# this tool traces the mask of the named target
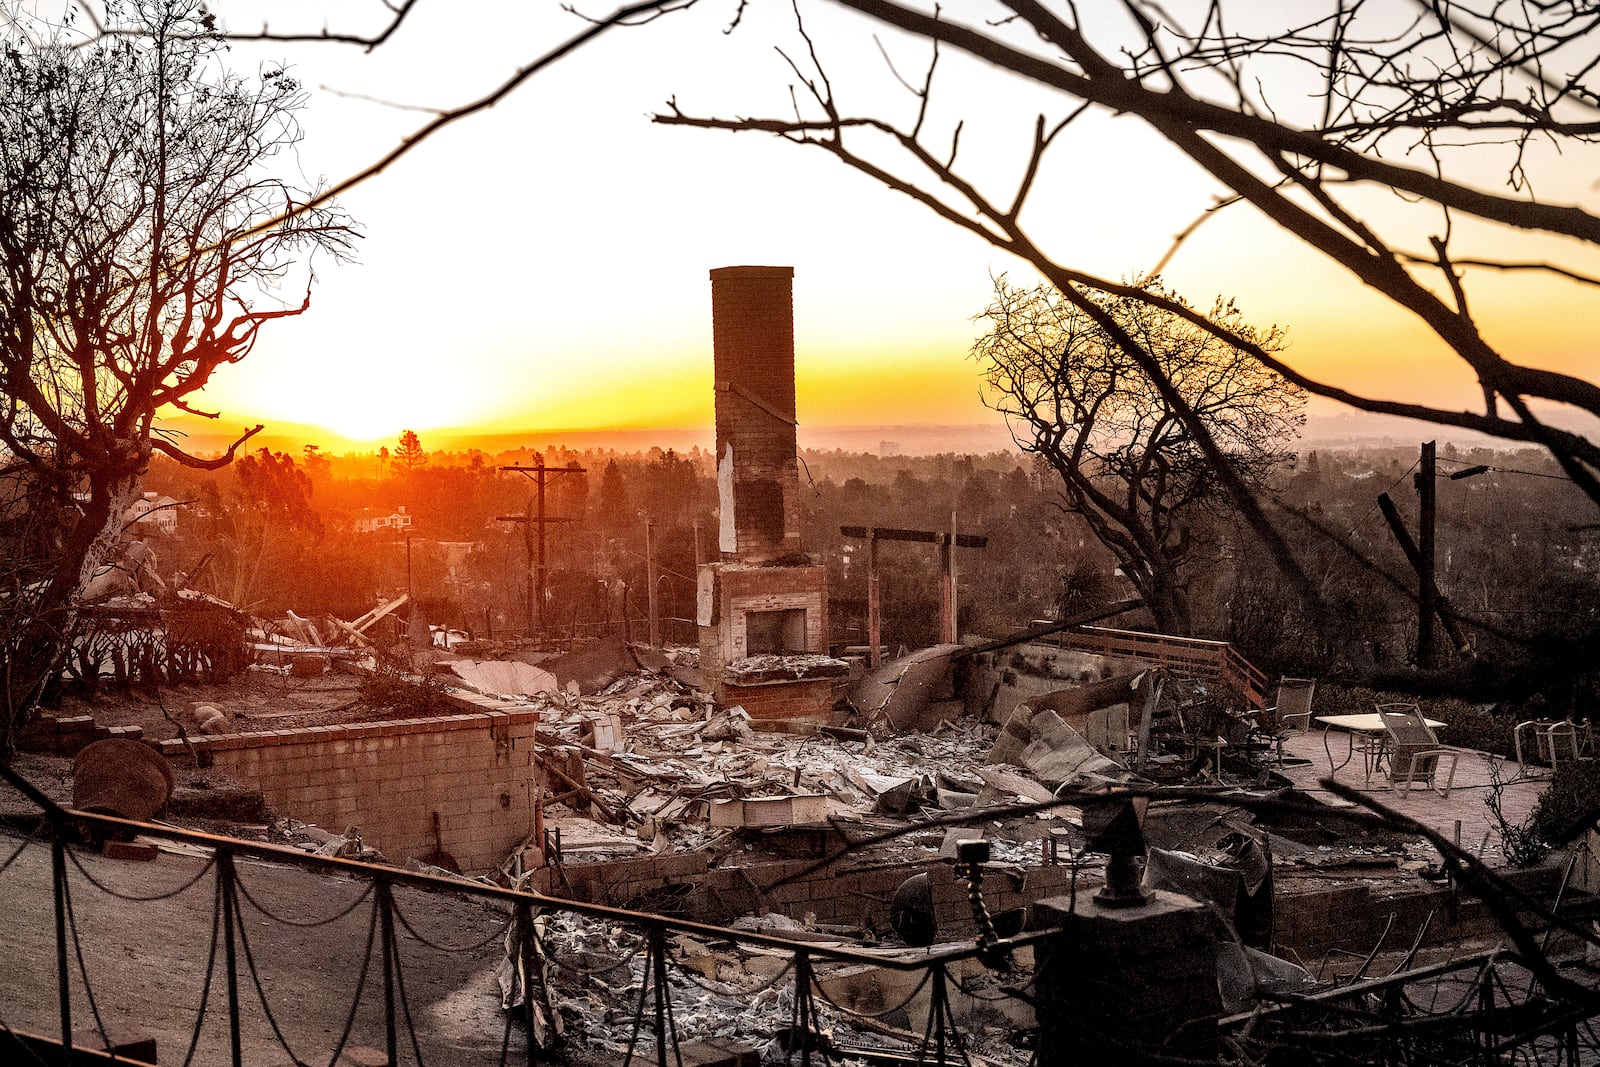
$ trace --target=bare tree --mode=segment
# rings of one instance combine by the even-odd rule
[[[1276,525],[1201,419],[1163,376],[1159,361],[1103,309],[1105,296],[1142,301],[1202,328],[1303,389],[1366,411],[1408,417],[1543,445],[1591,500],[1600,505],[1600,442],[1549,424],[1529,404],[1546,400],[1600,416],[1600,387],[1580,377],[1517,362],[1483,336],[1471,313],[1467,270],[1531,271],[1590,287],[1600,280],[1575,266],[1460,251],[1485,227],[1564,238],[1580,263],[1600,241],[1600,217],[1541,198],[1526,160],[1544,143],[1577,151],[1600,135],[1594,56],[1600,43],[1600,16],[1573,4],[1507,5],[1488,0],[1441,0],[1403,12],[1379,0],[1338,0],[1325,15],[1282,4],[1265,11],[1213,0],[1192,6],[1188,24],[1160,4],[1128,0],[1117,11],[1016,0],[958,12],[886,0],[836,1],[922,43],[922,76],[908,80],[889,62],[884,75],[909,95],[909,117],[897,123],[875,108],[856,113],[837,95],[816,42],[801,24],[797,48],[784,56],[795,84],[793,115],[765,118],[690,115],[673,101],[658,123],[769,134],[822,151],[1031,264],[1149,375],[1219,477],[1221,485],[1304,601],[1316,604],[1316,592]],[[1165,295],[1079,269],[1033,237],[1023,219],[1032,202],[1053,192],[1038,181],[1047,154],[1065,143],[1090,108],[1134,118],[1229,191],[1178,238],[1179,244],[1214,211],[1247,204],[1421,322],[1478,377],[1486,400],[1482,411],[1460,411],[1422,401],[1394,401],[1298,370],[1252,338]],[[938,97],[940,61],[950,51],[978,61],[980,72],[1033,86],[1061,99],[1057,115],[1039,114],[1009,182],[996,189],[992,154],[970,170],[960,155],[963,131],[994,117],[983,91]],[[1370,190],[1389,191],[1432,219],[1420,248],[1364,217],[1359,197]],[[1505,189],[1493,193],[1478,186],[1486,160],[1506,166]],[[1304,114],[1308,86],[1317,107]]]
[[[1485,387],[1485,411],[1472,412],[1363,394],[1345,382],[1315,380],[1262,350],[1250,354],[1309,392],[1369,411],[1420,419],[1548,446],[1584,490],[1600,502],[1600,443],[1540,421],[1527,401],[1554,401],[1600,415],[1600,387],[1580,377],[1517,363],[1481,336],[1468,305],[1468,271],[1531,271],[1583,285],[1600,284],[1594,273],[1569,264],[1461,253],[1454,246],[1475,243],[1463,221],[1571,239],[1580,259],[1600,238],[1600,218],[1586,209],[1552,202],[1538,193],[1529,159],[1543,145],[1581,149],[1600,136],[1600,92],[1594,63],[1600,16],[1571,3],[1508,6],[1493,0],[1440,0],[1407,8],[1385,0],[1336,0],[1324,14],[1205,0],[1181,7],[1131,0],[1089,25],[1073,5],[1011,0],[962,8],[958,22],[944,8],[889,0],[829,0],[820,6],[848,9],[896,30],[928,45],[919,82],[886,63],[884,76],[909,94],[912,116],[901,124],[871,112],[852,114],[834,92],[816,45],[803,31],[788,63],[797,88],[795,115],[771,118],[696,118],[671,105],[657,122],[768,133],[820,149],[1031,263],[1074,300],[1091,291],[1136,297],[1139,288],[1078,270],[1033,241],[1021,218],[1032,200],[1053,191],[1035,183],[1045,158],[1089,108],[1137,118],[1230,191],[1179,236],[1180,242],[1217,211],[1247,204],[1415,316],[1462,358]],[[1029,83],[1061,98],[1059,116],[1039,115],[1007,188],[989,189],[957,165],[963,131],[984,121],[987,96],[972,105],[935,98],[939,56],[962,52],[1000,78]],[[591,19],[475,100],[441,108],[384,157],[331,188],[334,193],[369,179],[449,124],[490,109],[544,70],[608,33],[693,6],[693,0],[643,0]],[[229,39],[337,44],[371,50],[390,46],[421,0],[387,6],[381,25],[354,32],[320,22],[309,28],[234,29]],[[1417,242],[1381,229],[1351,205],[1363,190],[1389,191],[1433,211],[1433,234]],[[1505,188],[1498,193],[1479,188],[1486,164],[1505,168]],[[1192,308],[1167,307],[1206,327],[1206,317]],[[103,33],[139,32],[99,21]],[[1223,338],[1251,352],[1247,338]]]
[[[1107,279],[1071,261],[1067,247],[1036,239],[1026,220],[1040,201],[1060,206],[1065,195],[1051,181],[1045,158],[1066,154],[1090,110],[1143,124],[1180,159],[1215,179],[1222,194],[1180,234],[1174,249],[1216,212],[1253,209],[1423,325],[1480,380],[1485,400],[1481,411],[1457,410],[1429,398],[1395,399],[1360,389],[1344,375],[1316,378],[1190,308],[1165,305],[1310,392],[1370,412],[1409,417],[1544,446],[1592,501],[1600,504],[1600,440],[1542,419],[1532,404],[1543,402],[1600,415],[1600,387],[1580,375],[1550,371],[1484,337],[1468,296],[1481,273],[1530,272],[1551,286],[1593,287],[1600,218],[1589,208],[1561,203],[1536,181],[1539,157],[1583,155],[1600,133],[1595,63],[1600,16],[1574,3],[1511,5],[1494,0],[1331,0],[1326,10],[1205,0],[1176,4],[1129,0],[1115,6],[1011,0],[948,9],[908,0],[816,0],[815,6],[858,13],[861,22],[830,20],[827,32],[872,39],[885,57],[883,83],[906,96],[899,122],[876,93],[858,110],[838,94],[822,60],[826,45],[802,31],[782,56],[794,85],[792,113],[739,118],[736,102],[714,101],[724,115],[687,113],[673,101],[658,122],[770,134],[829,153],[870,178],[925,203],[938,217],[1026,260],[1092,319],[1098,314],[1095,294],[1140,298],[1138,286]],[[342,190],[376,175],[443,127],[496,105],[538,73],[609,32],[691,6],[694,0],[643,0],[588,21],[475,99],[441,108],[391,151],[332,188]],[[1163,394],[1218,471],[1222,486],[1302,599],[1314,606],[1317,592],[1268,512],[1174,391]],[[246,39],[332,42],[368,49],[392,47],[421,0],[387,6],[383,25],[351,33],[322,24],[238,33]],[[1015,120],[1019,85],[1048,97],[1028,136],[1019,139],[1009,177],[994,178],[1001,154],[988,144],[974,167],[971,131]],[[1157,362],[1107,319],[1097,320],[1160,386]],[[948,92],[943,69],[960,60],[991,82]],[[1504,251],[1525,234],[1550,239],[1551,259]],[[1096,154],[1098,167],[1149,169],[1152,160]],[[1373,193],[1408,206],[1390,217],[1367,212]],[[728,29],[741,29],[747,4],[734,3]],[[1506,180],[1498,190],[1484,184],[1497,167]]]
[[[1231,31],[1222,0],[1196,5],[1190,27],[1159,4],[1131,1],[1122,5],[1123,27],[1087,26],[1070,5],[1001,0],[992,18],[964,9],[962,21],[892,0],[837,0],[845,6],[931,43],[925,77],[907,88],[917,105],[911,121],[899,124],[873,115],[852,116],[836,97],[814,45],[790,66],[800,82],[799,116],[776,119],[692,118],[674,107],[657,122],[772,133],[822,150],[925,203],[946,218],[1023,257],[1069,294],[1099,292],[1139,298],[1136,287],[1073,270],[1031,240],[1020,219],[1031,197],[1051,192],[1034,184],[1043,160],[1087,107],[1141,119],[1233,193],[1220,207],[1245,202],[1421,320],[1473,370],[1485,390],[1484,412],[1388,401],[1306,376],[1194,311],[1167,304],[1312,392],[1369,411],[1417,418],[1547,446],[1591,496],[1600,501],[1600,445],[1543,423],[1528,407],[1528,400],[1555,401],[1600,416],[1600,388],[1585,379],[1516,363],[1481,335],[1467,299],[1466,270],[1537,271],[1590,285],[1600,280],[1561,264],[1455,254],[1453,244],[1474,244],[1464,220],[1574,239],[1591,246],[1600,241],[1600,219],[1586,210],[1540,199],[1528,158],[1541,143],[1582,146],[1600,136],[1600,96],[1593,57],[1600,42],[1600,15],[1574,4],[1508,5],[1482,0],[1421,4],[1398,20],[1394,3],[1342,0],[1321,16],[1286,6],[1246,31]],[[957,166],[962,120],[937,128],[930,116],[940,49],[963,51],[998,71],[1060,94],[1064,118],[1039,117],[1015,187],[1003,195],[988,195]],[[1436,210],[1427,248],[1410,248],[1350,207],[1362,188],[1386,189]],[[1476,187],[1486,161],[1506,166],[1505,190],[1494,194]],[[1295,105],[1308,86],[1319,89],[1317,114],[1305,115]]]
[[[166,406],[200,414],[189,403],[217,369],[246,357],[265,323],[306,311],[310,291],[280,296],[295,261],[320,248],[341,254],[351,237],[347,221],[328,207],[279,216],[314,195],[268,173],[265,164],[299,139],[294,114],[304,99],[298,84],[279,69],[268,69],[258,82],[246,82],[223,71],[199,0],[173,0],[134,7],[124,15],[142,32],[95,41],[27,16],[19,4],[0,9],[0,269],[0,438],[9,479],[32,513],[31,534],[6,541],[12,573],[30,575],[3,601],[6,673],[0,751],[33,707],[61,660],[83,586],[119,540],[123,514],[154,451],[195,467],[222,467],[257,426],[219,457],[201,460],[159,434],[157,415]]]
[[[995,282],[995,297],[983,315],[993,326],[973,347],[987,386],[985,402],[1005,415],[1020,448],[1043,457],[1059,477],[1068,508],[1082,515],[1098,539],[1114,554],[1163,632],[1188,635],[1193,625],[1181,567],[1193,549],[1195,515],[1222,502],[1217,472],[1152,377],[1100,326],[1052,287],[1015,288],[1002,276]],[[1240,478],[1255,491],[1265,488],[1269,475],[1293,456],[1284,449],[1303,423],[1304,393],[1212,333],[1143,299],[1102,296],[1095,302],[1156,361],[1161,374],[1223,450]],[[1281,332],[1251,328],[1233,304],[1218,299],[1209,316],[1268,352],[1281,348]],[[1152,280],[1140,288],[1161,302],[1183,302]]]

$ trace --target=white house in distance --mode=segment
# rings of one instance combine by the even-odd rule
[[[125,510],[123,518],[124,527],[132,531],[147,532],[154,531],[166,534],[175,533],[178,524],[179,502],[167,496],[151,492],[146,492]]]
[[[408,514],[406,505],[399,505],[394,512],[387,514],[374,514],[366,510],[354,521],[354,531],[361,533],[384,531],[407,531],[412,525],[413,517]]]

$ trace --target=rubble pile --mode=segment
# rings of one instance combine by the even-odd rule
[[[673,1024],[681,1043],[717,1038],[764,1042],[761,1062],[783,1062],[795,1010],[792,954],[754,944],[706,940],[679,932],[666,937]],[[567,1039],[595,1051],[625,1055],[632,1040],[647,1051],[653,1039],[647,1000],[644,1024],[635,1035],[636,1011],[648,973],[643,930],[569,913],[552,912],[541,916],[541,951]],[[872,965],[819,962],[814,964],[815,1028],[835,1056],[876,1052],[913,1058],[923,1037],[928,997],[914,989],[921,979]],[[973,1063],[1021,1067],[1030,1061],[1031,1051],[1017,1044],[1018,1024],[1031,1027],[1031,1008],[978,969],[958,972],[950,1009],[962,1028]],[[805,940],[819,946],[844,946],[848,942],[818,938],[793,920],[771,914],[742,918],[731,927]]]
[[[741,852],[762,853],[761,830],[820,824],[845,841],[964,809],[1052,799],[1051,792],[1016,769],[978,763],[995,741],[996,727],[969,719],[946,723],[937,733],[875,738],[863,731],[825,729],[803,734],[757,730],[741,708],[718,709],[702,694],[663,672],[626,676],[594,696],[551,695],[538,698],[552,713],[540,759],[554,779],[551,795],[567,798],[544,807],[545,826],[558,830],[564,864],[733,845]],[[997,834],[999,827],[985,826],[974,830],[910,833],[872,847],[876,861],[938,859],[947,836]],[[997,842],[997,859],[1039,862],[1044,853],[1039,843],[1061,819],[1049,816],[1029,819]],[[531,839],[505,869],[513,879],[538,862],[539,842]],[[614,831],[617,826],[632,831],[632,844]],[[613,824],[612,833],[599,833],[599,821]]]

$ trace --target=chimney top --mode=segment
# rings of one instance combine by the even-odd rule
[[[712,280],[743,277],[758,278],[763,277],[778,278],[776,277],[793,278],[795,268],[788,266],[737,265],[710,269],[709,275]]]

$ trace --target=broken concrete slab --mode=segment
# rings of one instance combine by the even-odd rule
[[[1120,765],[1097,751],[1086,739],[1051,710],[1031,708],[1024,705],[1017,708],[986,758],[986,763],[997,764],[1006,763],[1024,767],[1053,789],[1089,774],[1114,774],[1122,769]]]
[[[1053,792],[1038,782],[1019,774],[993,767],[976,768],[976,774],[984,781],[986,788],[979,796],[978,804],[992,803],[997,797],[1002,803],[1046,803],[1055,800]]]
[[[951,811],[965,809],[973,806],[977,799],[977,794],[950,790],[935,787],[934,798],[940,810]]]
[[[850,702],[865,718],[868,723],[885,722],[895,730],[936,729],[940,718],[948,718],[948,706],[940,707],[932,722],[927,721],[930,705],[955,699],[952,683],[952,655],[963,648],[957,644],[945,644],[919,650],[867,673],[850,694]]]
[[[903,815],[915,810],[920,804],[928,789],[924,776],[890,776],[848,767],[845,771],[846,777],[866,795],[875,799],[874,810],[883,814]]]
[[[470,688],[486,695],[507,697],[557,693],[561,688],[556,676],[548,670],[518,661],[464,659],[450,661],[444,665]]]

